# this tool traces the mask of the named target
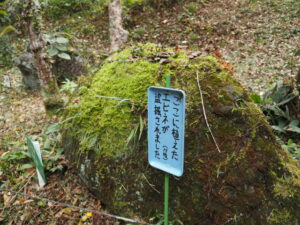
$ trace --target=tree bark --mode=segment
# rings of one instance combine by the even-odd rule
[[[128,31],[127,31],[123,28],[122,21],[122,8],[120,0],[110,0],[109,7],[109,20],[110,26],[109,30],[110,36],[111,45],[110,49],[112,52],[117,50],[127,41],[128,37]]]
[[[300,91],[300,67],[296,77],[296,84],[299,91]]]
[[[41,9],[40,4],[38,0],[25,0],[25,4],[26,6],[23,12],[24,19],[26,28],[28,33],[30,45],[30,49],[34,56],[35,61],[37,68],[38,76],[41,86],[41,92],[46,110],[50,110],[54,108],[58,108],[62,106],[61,98],[57,98],[58,92],[58,88],[57,84],[56,79],[51,70],[51,66],[50,59],[47,53],[46,43],[42,36],[42,20],[40,14]]]

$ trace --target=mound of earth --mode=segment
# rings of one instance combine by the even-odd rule
[[[76,166],[83,181],[95,195],[99,197],[109,211],[126,216],[137,216],[148,219],[163,212],[163,173],[149,166],[147,160],[147,90],[149,86],[165,86],[165,74],[171,74],[171,87],[185,91],[187,99],[186,109],[185,164],[183,177],[170,177],[170,219],[180,219],[184,224],[294,224],[299,221],[300,197],[299,167],[279,146],[264,116],[258,107],[251,99],[248,94],[227,70],[226,64],[211,56],[162,48],[151,44],[131,47],[111,57],[94,76],[89,88],[84,90],[68,108],[67,119],[63,139],[66,153],[72,163]],[[206,117],[213,133],[209,131],[202,108],[202,99],[206,110]],[[200,90],[204,93],[201,100]]]

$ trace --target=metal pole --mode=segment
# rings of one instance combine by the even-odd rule
[[[169,223],[168,219],[169,207],[169,174],[167,173],[165,173],[164,186],[164,218],[164,225],[168,225]],[[169,88],[170,88],[171,84],[171,79],[170,75],[166,75],[166,87]]]
[[[166,75],[166,87],[169,88],[171,87],[171,76],[170,75]]]
[[[164,225],[168,225],[168,221],[169,205],[169,174],[167,173],[165,173],[165,183],[164,200]]]

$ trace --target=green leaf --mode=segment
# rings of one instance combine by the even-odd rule
[[[131,132],[127,139],[126,144],[127,147],[131,141],[134,137],[135,131],[135,127]]]
[[[69,42],[69,40],[67,38],[59,37],[55,39],[56,42],[61,44],[65,44]]]
[[[289,102],[295,98],[297,96],[292,96],[283,100],[279,103],[276,105],[280,106],[285,104]]]
[[[287,124],[288,121],[284,119],[280,119],[282,118],[278,119],[278,125],[280,128],[284,128]]]
[[[0,37],[1,37],[7,33],[11,31],[17,32],[15,28],[13,26],[9,25],[10,26],[6,26],[0,33]]]
[[[285,130],[282,128],[278,126],[272,126],[273,129],[280,132],[285,133]]]
[[[9,14],[5,11],[3,10],[0,10],[0,15],[6,16],[7,15]]]
[[[53,143],[49,140],[46,140],[43,147],[44,147],[44,149],[50,150],[51,148],[51,144]]]
[[[63,51],[67,51],[67,47],[66,46],[61,44],[58,44],[55,46],[58,50]]]
[[[292,146],[294,143],[292,139],[289,139],[288,142],[288,146]]]
[[[46,133],[46,135],[52,134],[56,132],[59,132],[61,127],[59,123],[54,123],[50,125],[49,125],[45,133]]]
[[[69,54],[65,53],[61,53],[57,55],[59,56],[57,57],[63,58],[61,59],[71,60],[71,58]]]
[[[261,98],[258,94],[253,94],[252,93],[251,98],[255,103],[260,104],[263,102]]]
[[[144,125],[143,120],[141,114],[140,117],[140,126],[139,124],[140,128],[140,132],[138,140],[140,140],[143,132]]]
[[[62,171],[63,167],[62,165],[59,165],[50,169],[50,172]]]
[[[59,53],[57,49],[55,48],[50,48],[49,50],[48,48],[48,53],[50,57],[52,57],[58,54]]]
[[[289,130],[300,134],[300,128],[298,127],[291,127]]]
[[[31,164],[23,164],[20,168],[20,170],[24,170],[29,169],[35,167]]]
[[[38,203],[38,207],[39,206],[43,207],[46,206],[46,203],[42,201],[39,201]]]
[[[298,127],[300,121],[298,120],[293,120],[289,123],[289,127]]]

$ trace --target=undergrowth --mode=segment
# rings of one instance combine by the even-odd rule
[[[290,153],[296,159],[300,162],[300,114],[299,110],[300,104],[300,97],[298,89],[295,85],[285,83],[281,81],[278,81],[268,90],[261,96],[256,94],[252,95],[252,99],[259,104],[262,110],[266,116],[274,131],[277,133],[278,139],[283,149]]]
[[[27,144],[24,139],[23,145],[16,149],[12,151],[8,151],[4,153],[0,156],[0,187],[8,186],[17,185],[20,178],[23,177],[27,178],[30,175],[29,170],[36,167],[33,162],[29,153]],[[63,157],[63,150],[58,144],[60,125],[59,123],[55,123],[48,126],[44,131],[42,136],[37,136],[31,135],[31,140],[38,141],[41,146],[44,169],[49,173],[60,171],[64,169]]]

